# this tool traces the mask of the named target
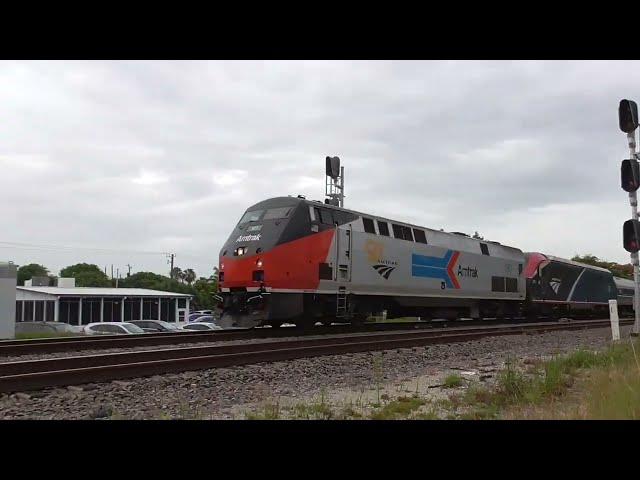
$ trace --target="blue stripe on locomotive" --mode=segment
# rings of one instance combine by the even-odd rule
[[[453,254],[453,250],[448,250],[444,257],[435,257],[416,254],[412,254],[412,276],[417,277],[431,278],[443,280],[448,288],[454,288],[447,271],[447,267]]]

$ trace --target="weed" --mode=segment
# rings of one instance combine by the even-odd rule
[[[398,397],[397,399],[386,404],[380,410],[373,412],[370,416],[371,419],[380,420],[397,419],[406,418],[414,411],[418,409],[423,405],[427,403],[425,399],[413,397]]]
[[[464,379],[460,376],[456,374],[450,374],[444,379],[443,383],[443,387],[446,388],[456,388],[462,385],[464,381]]]

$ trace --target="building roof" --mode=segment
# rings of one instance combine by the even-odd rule
[[[192,295],[179,293],[154,290],[149,289],[129,288],[111,288],[89,287],[75,287],[71,288],[51,287],[31,287],[17,286],[16,288],[20,290],[57,296],[90,297],[156,297],[174,298],[179,297],[192,297]]]

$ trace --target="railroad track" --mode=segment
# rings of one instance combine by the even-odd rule
[[[480,326],[404,331],[342,334],[326,336],[322,338],[303,338],[283,340],[270,339],[260,343],[215,345],[114,353],[0,363],[0,392],[12,392],[138,377],[160,374],[294,359],[298,358],[424,346],[430,344],[462,342],[492,336],[605,327],[609,325],[609,320],[575,321],[567,323],[532,323],[508,325]],[[630,324],[632,320],[622,320],[621,325]]]
[[[33,354],[46,354],[87,350],[96,350],[116,348],[128,348],[196,343],[256,339],[279,338],[284,337],[384,331],[431,329],[449,327],[481,325],[503,325],[505,320],[479,320],[416,322],[388,323],[376,323],[354,326],[346,324],[327,326],[316,326],[312,328],[261,328],[203,332],[157,333],[150,333],[135,335],[113,335],[62,337],[46,339],[0,341],[0,357]],[[519,323],[528,323],[523,318]]]

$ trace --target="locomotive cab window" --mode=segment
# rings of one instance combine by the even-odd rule
[[[262,220],[277,219],[286,218],[289,214],[293,207],[283,207],[281,208],[275,208],[267,210]]]
[[[262,215],[264,211],[265,210],[255,210],[253,211],[249,211],[245,213],[239,222],[239,224],[242,224],[255,221],[258,221]]]
[[[333,225],[333,221],[331,211],[324,209],[319,209],[320,215],[320,219],[321,223],[329,225]]]
[[[489,253],[487,244],[481,243],[480,244],[480,248],[483,255],[487,255],[488,257]]]
[[[403,226],[402,228],[404,239],[408,241],[413,241],[413,237],[412,230],[410,227]]]
[[[414,227],[413,231],[415,239],[415,241],[420,243],[427,244],[426,234],[423,230],[415,229]]]
[[[404,237],[403,233],[402,226],[396,224],[392,224],[393,234],[394,232],[394,237],[398,239],[403,239]]]
[[[375,228],[373,220],[369,218],[363,217],[362,218],[365,232],[375,234]]]
[[[379,234],[384,236],[388,236],[390,235],[389,232],[388,224],[386,222],[378,221],[378,228]]]

